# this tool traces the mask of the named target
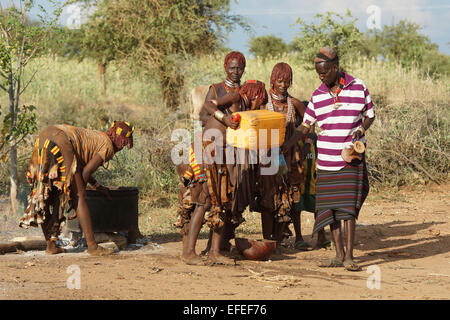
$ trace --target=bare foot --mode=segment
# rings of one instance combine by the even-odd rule
[[[322,249],[323,248],[327,249],[332,247],[332,242],[329,240],[325,240],[327,239],[319,240],[319,238],[313,249],[314,250]]]
[[[235,261],[232,259],[228,258],[224,256],[219,253],[210,252],[206,263],[209,265],[219,264],[228,265],[235,265]]]
[[[342,259],[336,257],[334,258],[325,260],[321,262],[320,262],[318,266],[324,268],[330,268],[343,267],[344,265],[342,261]]]
[[[224,242],[226,243],[221,243],[220,247],[220,251],[230,252],[232,246],[230,242]]]
[[[182,261],[189,265],[203,265],[203,261],[197,254],[193,253],[192,254],[182,255],[180,257]]]
[[[105,256],[110,255],[114,253],[114,250],[109,248],[107,249],[97,245],[95,248],[88,248],[87,253],[92,256]]]
[[[360,271],[362,270],[360,266],[355,263],[352,259],[347,259],[343,262],[343,266],[344,266],[346,270],[351,271]]]
[[[65,253],[66,251],[65,249],[57,247],[53,242],[51,245],[47,244],[46,253],[47,254],[56,254]]]

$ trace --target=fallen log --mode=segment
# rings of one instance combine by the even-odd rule
[[[20,244],[19,242],[9,242],[7,243],[0,243],[0,254],[15,252],[19,250]]]
[[[5,243],[0,243],[0,254],[2,254],[20,251],[42,250],[46,250],[46,241],[44,240],[37,240],[31,239],[33,240],[13,241],[12,241]]]

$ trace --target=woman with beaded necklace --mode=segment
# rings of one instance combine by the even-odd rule
[[[303,159],[313,142],[312,140],[314,129],[312,128],[310,134],[305,141],[303,147],[303,151],[296,143],[285,155],[288,172],[285,176],[279,174],[273,175],[261,175],[259,180],[260,192],[260,209],[262,216],[263,237],[266,239],[274,239],[280,242],[283,240],[284,233],[290,221],[293,222],[296,239],[294,245],[296,249],[305,250],[309,248],[309,244],[305,242],[301,234],[300,211],[300,199],[301,201],[300,185],[303,179],[302,165]],[[268,102],[265,107],[269,110],[286,114],[286,125],[285,142],[294,134],[296,116],[302,120],[306,107],[301,101],[289,95],[288,90],[292,83],[292,68],[286,63],[281,62],[275,65],[272,71],[270,82],[270,88],[268,96]],[[321,243],[324,239],[324,235],[322,231],[318,236]]]
[[[212,84],[209,89],[206,97],[205,102],[223,97],[228,93],[234,92],[238,93],[241,87],[240,81],[245,70],[246,60],[243,54],[239,52],[235,51],[230,51],[226,56],[224,60],[224,68],[226,75],[226,79],[220,83]],[[208,111],[208,109],[203,106],[199,114],[202,124],[203,128],[212,115]]]
[[[183,237],[183,250],[180,258],[187,264],[194,265],[200,265],[204,263],[202,259],[196,254],[195,249],[199,233],[204,222],[210,227],[212,236],[207,249],[208,257],[206,261],[207,265],[218,264],[229,264],[233,261],[220,253],[222,241],[227,221],[233,230],[244,221],[242,214],[245,209],[254,200],[253,189],[255,182],[256,170],[246,162],[242,164],[233,161],[229,164],[226,160],[225,147],[225,138],[227,127],[238,129],[239,123],[232,120],[232,113],[237,111],[254,110],[267,103],[267,94],[264,83],[254,80],[248,80],[242,86],[239,92],[231,92],[219,98],[206,101],[204,105],[209,114],[214,114],[206,123],[202,139],[204,160],[200,163],[192,162],[192,159],[200,159],[192,149],[191,154],[191,162],[187,164],[180,164],[177,169],[180,180],[185,186],[180,188],[179,199],[179,218],[176,224],[181,230]],[[216,152],[224,153],[216,159]],[[209,212],[205,219],[205,211]]]
[[[241,83],[240,81],[245,70],[246,64],[245,56],[241,52],[235,51],[231,51],[225,56],[224,63],[224,68],[226,75],[225,80],[219,83],[211,84],[205,99],[205,103],[211,100],[216,100],[230,93],[238,93],[241,88]],[[231,247],[229,240],[234,237],[234,227],[227,222],[225,226],[224,235],[222,239],[221,250],[229,251]],[[203,106],[199,114],[200,119],[202,123],[203,128],[213,115]],[[206,254],[210,250],[213,233],[211,232],[208,240],[207,247],[202,252],[202,254]],[[223,108],[221,111],[225,111]]]

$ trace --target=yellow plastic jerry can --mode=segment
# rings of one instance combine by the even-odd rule
[[[237,113],[241,116],[239,128],[235,130],[227,127],[226,136],[227,145],[228,144],[238,148],[242,148],[250,150],[256,150],[280,147],[284,141],[286,126],[286,117],[284,114],[267,110],[255,110],[251,111],[245,111],[233,113],[233,117]]]

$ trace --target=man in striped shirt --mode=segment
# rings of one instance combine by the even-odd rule
[[[365,131],[371,126],[375,117],[373,105],[369,92],[364,83],[359,79],[339,70],[339,61],[337,53],[332,48],[324,47],[319,52],[314,61],[316,70],[322,83],[314,92],[307,107],[302,123],[296,130],[296,134],[282,147],[283,152],[299,139],[308,133],[310,127],[315,123],[320,130],[317,142],[318,158],[317,164],[316,211],[316,219],[313,234],[327,225],[330,225],[331,234],[336,250],[336,257],[320,266],[327,267],[335,267],[344,266],[347,270],[356,271],[361,269],[353,260],[353,246],[355,231],[355,220],[368,193],[368,180],[364,153],[361,160],[348,163],[342,158],[341,154],[344,149],[352,147],[353,143],[358,140],[365,143]],[[341,220],[344,220],[345,236],[345,251],[341,232]]]

